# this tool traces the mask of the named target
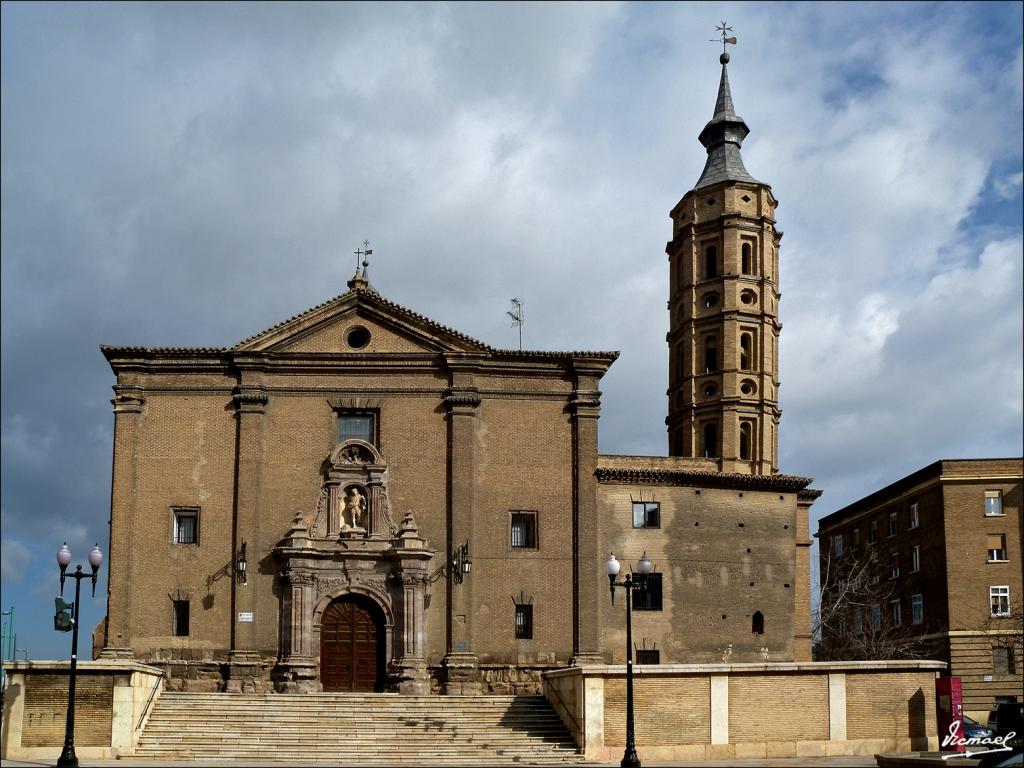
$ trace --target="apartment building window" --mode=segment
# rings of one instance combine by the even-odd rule
[[[914,625],[923,623],[924,614],[923,599],[923,595],[919,593],[911,595],[912,618],[912,622]]]
[[[173,543],[178,544],[198,544],[199,518],[199,508],[181,508],[173,510]]]
[[[660,502],[652,502],[632,501],[632,522],[633,528],[660,528]]]
[[[881,607],[877,603],[870,606],[870,625],[872,630],[877,631],[881,629]]]
[[[1002,500],[1002,490],[986,490],[984,497],[984,507],[986,516],[999,516],[1003,515]]]
[[[640,648],[636,650],[637,664],[642,664],[655,665],[660,664],[660,649],[650,649]]]
[[[910,504],[909,511],[909,516],[908,529],[915,529],[919,527],[919,507],[917,502]]]
[[[853,634],[860,634],[863,630],[863,616],[861,607],[856,607],[852,615]]]
[[[533,639],[533,606],[530,604],[515,604],[515,639]]]
[[[662,573],[651,573],[646,578],[645,588],[639,592],[635,593],[633,607],[634,610],[641,611],[662,611]]]
[[[376,435],[377,431],[377,413],[368,411],[361,412],[351,411],[341,411],[338,417],[338,442],[342,443],[350,439],[358,439],[375,446],[377,445]]]
[[[878,539],[878,521],[871,521],[870,523],[868,535],[868,543],[874,544]]]
[[[860,544],[860,529],[855,527],[852,532],[850,551],[858,551]]]
[[[910,572],[915,573],[920,571],[920,545],[913,545],[911,548],[911,563]]]
[[[1007,559],[1005,534],[991,534],[986,536],[987,542],[988,561],[993,562],[1006,561]]]
[[[898,627],[902,625],[901,601],[898,599],[890,600],[891,617],[892,623],[894,627]]]
[[[892,579],[898,578],[900,574],[899,561],[899,552],[891,552],[889,560],[889,578]]]
[[[841,557],[843,554],[843,538],[842,534],[838,534],[833,537],[833,555],[836,557]]]
[[[992,616],[1010,616],[1010,611],[1009,602],[1010,598],[1008,585],[1000,585],[998,586],[990,586],[990,612]]]
[[[512,511],[511,516],[510,536],[511,540],[511,547],[517,549],[536,549],[538,545],[537,511]]]
[[[181,637],[189,635],[189,600],[173,600],[172,605],[172,635]]]
[[[993,674],[1000,675],[1011,675],[1015,674],[1015,661],[1014,650],[1012,646],[996,646],[992,648],[992,668]]]
[[[888,538],[897,535],[898,531],[898,512],[893,512],[889,514],[888,521]]]

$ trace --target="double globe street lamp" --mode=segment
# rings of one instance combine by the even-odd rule
[[[84,573],[80,563],[70,577],[75,579],[75,599],[72,605],[72,646],[70,666],[67,716],[64,747],[57,763],[58,768],[75,768],[79,764],[74,748],[74,716],[76,681],[77,654],[80,604],[80,587],[82,578],[92,578],[92,594],[94,598],[98,572],[104,558],[97,543],[90,552],[88,558],[91,568],[91,574]],[[57,553],[56,558],[60,571],[61,596],[63,593],[67,568],[72,558],[72,554],[65,542]]]
[[[654,565],[645,551],[636,568],[636,574],[628,573],[622,582],[616,580],[621,567],[613,552],[604,564],[604,570],[609,580],[612,601],[614,605],[615,588],[625,589],[626,599],[626,741],[624,754],[620,764],[621,768],[642,768],[635,747],[633,693],[633,647],[631,633],[631,616],[634,592],[639,597],[643,596],[647,587],[647,578],[653,571]]]

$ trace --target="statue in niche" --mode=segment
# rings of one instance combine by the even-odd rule
[[[358,531],[365,531],[365,525],[366,499],[358,487],[352,485],[348,490],[343,502],[341,513],[341,532]]]

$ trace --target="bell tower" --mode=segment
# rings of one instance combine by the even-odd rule
[[[777,471],[778,389],[779,292],[778,251],[782,233],[775,229],[775,201],[769,185],[754,179],[744,167],[739,149],[749,130],[743,119],[735,114],[727,71],[730,55],[721,53],[721,77],[714,115],[697,137],[709,155],[698,182],[671,211],[673,238],[666,246],[670,266],[669,403],[667,422],[670,455],[716,461],[718,471],[768,475]]]

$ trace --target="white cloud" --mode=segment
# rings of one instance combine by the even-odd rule
[[[2,579],[12,581],[19,581],[24,577],[26,569],[33,556],[27,547],[19,541],[5,538],[0,544],[0,569],[2,569]]]

